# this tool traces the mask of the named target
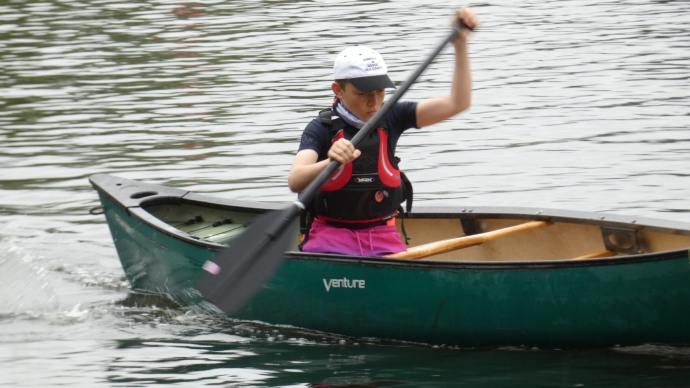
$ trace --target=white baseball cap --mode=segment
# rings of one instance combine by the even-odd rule
[[[334,79],[338,80],[343,79],[349,80],[355,88],[363,92],[367,92],[378,89],[387,88],[395,88],[395,86],[387,75],[387,68],[381,55],[372,49],[361,45],[356,45],[343,50],[337,57],[334,64]]]

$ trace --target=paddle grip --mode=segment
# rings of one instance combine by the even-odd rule
[[[406,92],[409,88],[449,42],[455,38],[463,28],[467,28],[461,23],[454,26],[451,33],[439,43],[432,53],[427,58],[413,73],[396,91],[368,122],[364,125],[350,141],[356,149],[363,140],[385,116],[388,112],[399,100]],[[340,163],[336,161],[331,161],[329,165],[317,175],[317,177],[298,195],[298,201],[306,206],[316,195],[323,185],[336,170],[340,167]],[[299,206],[295,205],[296,209]]]

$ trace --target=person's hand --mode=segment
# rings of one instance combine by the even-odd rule
[[[328,152],[328,157],[329,159],[337,161],[343,165],[351,162],[355,159],[361,155],[361,151],[355,149],[351,142],[345,139],[340,139],[334,143]]]
[[[453,43],[465,43],[468,37],[472,32],[471,30],[475,29],[479,26],[479,22],[474,12],[469,8],[464,7],[457,11],[453,20],[453,26],[457,25],[462,21],[467,28],[463,28],[460,32],[458,37]]]

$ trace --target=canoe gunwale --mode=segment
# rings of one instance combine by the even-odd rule
[[[317,261],[355,263],[364,265],[387,266],[397,266],[415,268],[432,269],[485,270],[507,270],[560,269],[582,267],[609,266],[634,264],[677,259],[681,258],[686,259],[690,256],[690,248],[670,251],[605,258],[598,258],[578,260],[551,260],[529,261],[504,261],[498,262],[476,261],[443,261],[423,260],[393,259],[365,256],[356,256],[332,254],[297,252],[291,251],[285,252],[286,260],[313,260]]]
[[[271,210],[281,209],[285,204],[277,202],[244,201],[221,198],[158,185],[135,181],[104,174],[96,174],[90,178],[94,189],[128,214],[164,234],[187,243],[215,251],[223,250],[227,245],[198,239],[168,224],[148,212],[145,208],[160,205],[189,205],[259,214]],[[450,218],[465,219],[515,219],[570,223],[653,231],[672,234],[690,235],[690,223],[590,212],[518,207],[474,207],[469,209],[457,206],[439,207],[417,207],[414,212],[401,214],[400,219],[446,219]],[[689,255],[689,249],[676,250],[614,257],[576,260],[506,261],[497,262],[475,261],[447,261],[392,259],[332,254],[319,254],[290,251],[285,253],[287,260],[314,260],[336,262],[359,263],[369,265],[399,266],[420,268],[469,269],[520,269],[565,268],[593,266],[618,265],[683,258]],[[138,199],[131,196],[145,192],[156,192]]]
[[[599,258],[580,260],[516,261],[489,262],[483,261],[444,261],[424,260],[392,259],[369,256],[361,256],[290,251],[285,253],[285,260],[308,260],[380,266],[391,266],[430,269],[474,269],[478,270],[521,269],[545,269],[568,268],[602,266],[621,265],[686,258],[690,255],[689,249],[607,258]],[[130,214],[149,226],[173,238],[214,251],[225,249],[227,245],[197,239],[175,228],[155,217],[143,208],[130,208]]]
[[[153,206],[169,204],[176,205],[187,204],[225,210],[234,210],[242,212],[259,214],[269,210],[279,210],[287,205],[279,202],[268,202],[233,200],[194,193],[190,191],[136,181],[105,174],[97,174],[88,178],[96,191],[109,198],[112,202],[125,211],[131,208],[145,208]],[[136,198],[131,197],[143,193],[155,193]]]
[[[440,218],[476,219],[516,219],[594,225],[613,228],[642,229],[663,233],[686,235],[690,236],[690,223],[651,218],[593,212],[541,208],[519,207],[487,207],[435,206],[431,207],[417,206],[412,213],[401,213],[400,219]],[[226,210],[233,210],[258,214],[270,210],[283,209],[288,204],[280,202],[247,201],[221,198],[169,187],[126,179],[106,174],[97,174],[89,177],[94,188],[124,210],[134,207],[145,207],[168,204],[188,204]],[[154,191],[157,195],[135,199],[131,198],[132,193]]]
[[[408,219],[420,219],[449,218],[448,214],[457,214],[459,219],[479,220],[484,219],[506,219],[532,221],[544,221],[556,223],[562,223],[590,225],[606,228],[616,228],[642,230],[670,234],[686,235],[690,237],[690,223],[650,218],[580,211],[574,211],[558,209],[544,209],[524,207],[474,207],[470,209],[455,206],[427,207],[421,206],[415,208],[413,213],[402,213],[399,218]]]

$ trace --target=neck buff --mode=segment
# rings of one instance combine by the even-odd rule
[[[348,124],[358,129],[360,129],[364,126],[365,122],[360,119],[344,107],[340,101],[336,105],[336,110],[340,117]]]

